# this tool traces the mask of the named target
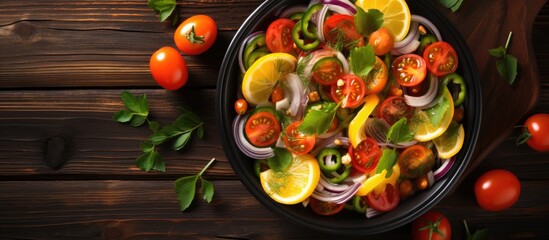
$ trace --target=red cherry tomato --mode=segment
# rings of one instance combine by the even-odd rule
[[[245,114],[248,108],[248,105],[245,99],[238,99],[235,103],[234,107],[237,114],[241,115]]]
[[[524,126],[523,133],[519,139],[523,141],[518,144],[525,142],[533,149],[540,152],[549,152],[549,114],[542,113],[538,113],[531,116],[526,120]]]
[[[316,139],[315,135],[307,135],[299,132],[298,128],[302,121],[297,121],[299,122],[294,122],[287,127],[283,133],[282,138],[285,144],[287,149],[291,152],[297,155],[301,155],[310,152],[313,148],[315,144]]]
[[[327,202],[319,200],[315,198],[311,197],[310,200],[309,205],[314,212],[320,215],[322,215],[327,216],[336,214],[340,212],[344,209],[345,205],[345,203],[341,204],[339,204],[332,202]]]
[[[366,197],[367,205],[372,208],[381,212],[386,212],[390,211],[394,209],[398,206],[400,199],[399,192],[393,184],[387,184],[384,191],[380,193],[376,193],[376,191],[370,192]]]
[[[190,55],[197,55],[202,53],[208,50],[212,46],[216,39],[217,35],[217,27],[215,21],[210,17],[206,15],[195,15],[185,20],[179,25],[174,34],[174,41],[178,48],[180,50],[184,53]]]
[[[359,47],[364,46],[364,39],[362,35],[358,33],[355,24],[353,16],[342,14],[334,14],[326,19],[324,23],[323,32],[327,42],[332,45],[342,45],[343,48],[347,49],[351,49],[355,47]]]
[[[519,180],[514,174],[506,170],[497,169],[495,170],[491,170],[485,173],[478,178],[474,186],[477,203],[484,209],[488,211],[499,211],[504,210],[512,206],[518,199],[520,195],[521,187]]]
[[[359,143],[355,149],[351,144],[348,151],[351,158],[351,162],[353,167],[359,171],[364,173],[368,173],[375,169],[381,157],[382,153],[376,141],[371,138],[367,138]]]
[[[453,72],[457,69],[458,63],[458,57],[456,52],[454,48],[449,44],[445,42],[440,41],[432,44],[427,47],[423,53],[423,57],[426,62],[428,68],[430,72],[437,76],[443,76]]]
[[[272,113],[263,111],[264,112],[258,112],[250,116],[247,121],[245,127],[245,132],[246,136],[251,143],[256,146],[261,147],[267,147],[273,145],[278,139],[281,129],[280,123]]]
[[[412,240],[447,240],[451,239],[451,225],[448,219],[441,213],[437,211],[431,210],[426,213],[413,221],[412,224]]]
[[[352,108],[357,107],[361,104],[365,94],[365,87],[364,82],[360,78],[352,74],[348,74],[343,76],[338,80],[332,84],[331,88],[331,92],[332,98],[336,100],[337,103],[342,102],[340,107],[347,108]]]
[[[314,65],[311,71],[312,79],[316,82],[323,85],[331,85],[338,80],[343,73],[344,72],[342,64],[340,60],[336,57],[324,57],[317,61]]]
[[[383,101],[378,110],[378,117],[384,119],[388,124],[392,125],[403,117],[409,119],[412,117],[414,109],[406,103],[404,96],[391,96]]]
[[[420,177],[428,173],[433,167],[435,163],[435,159],[434,154],[430,148],[427,148],[422,145],[415,145],[408,147],[399,155],[398,160],[398,164],[400,168],[400,172],[402,177],[412,179]]]
[[[292,30],[295,24],[292,20],[288,19],[281,18],[274,21],[270,24],[266,32],[266,44],[268,49],[273,53],[277,52],[292,53],[294,49],[294,43],[292,37]]]
[[[188,79],[188,71],[187,66],[185,61],[179,52],[175,49],[171,47],[166,46],[159,49],[151,56],[149,64],[151,74],[157,83],[164,88],[168,90],[175,90],[180,88],[186,84]]]
[[[421,56],[414,54],[406,54],[399,57],[394,60],[392,66],[393,74],[398,84],[402,86],[409,87],[414,86],[420,83],[425,79],[427,70],[425,60]]]

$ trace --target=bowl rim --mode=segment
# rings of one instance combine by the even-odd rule
[[[409,200],[400,203],[410,209],[399,215],[389,212],[383,215],[399,216],[377,224],[371,224],[372,219],[363,225],[361,220],[358,225],[346,226],[333,226],[334,221],[324,217],[320,222],[313,219],[305,219],[293,211],[290,206],[277,203],[264,193],[262,188],[252,178],[257,178],[251,169],[246,169],[241,162],[242,154],[236,146],[232,136],[232,120],[236,115],[232,108],[232,104],[236,98],[235,92],[229,90],[231,75],[234,75],[235,70],[239,71],[237,60],[238,49],[241,42],[259,26],[266,16],[273,13],[275,8],[289,5],[279,0],[267,0],[256,8],[244,22],[234,36],[226,52],[220,67],[217,84],[215,105],[216,120],[220,125],[220,131],[223,148],[232,167],[242,183],[253,196],[267,208],[282,218],[310,229],[332,234],[343,235],[370,235],[385,232],[407,224],[429,210],[439,202],[455,187],[472,158],[480,130],[482,110],[482,94],[480,80],[475,60],[467,44],[458,31],[448,19],[437,10],[432,2],[428,2],[416,0],[408,0],[408,5],[416,4],[415,8],[421,8],[433,15],[425,16],[430,19],[436,18],[435,24],[439,30],[445,29],[443,35],[458,52],[462,74],[468,86],[467,96],[465,103],[473,114],[467,114],[464,123],[470,123],[466,128],[466,139],[462,151],[458,154],[459,158],[446,176],[437,182],[429,191],[420,193],[422,201],[416,200],[422,204],[413,206]],[[292,5],[297,3],[291,1]],[[366,221],[366,217],[362,216]]]

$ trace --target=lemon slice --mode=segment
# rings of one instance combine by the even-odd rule
[[[355,195],[360,196],[365,196],[383,183],[384,183],[386,178],[385,177],[388,171],[384,169],[381,173],[376,174],[365,179],[359,189]]]
[[[413,119],[410,122],[410,129],[415,130],[414,139],[421,142],[429,141],[434,139],[442,135],[446,130],[449,126],[452,121],[454,110],[453,98],[449,91],[445,86],[441,101],[447,101],[449,104],[448,108],[442,117],[440,121],[436,126],[432,124],[429,118],[425,112],[420,110],[415,110]]]
[[[366,138],[364,132],[363,127],[366,121],[373,111],[379,102],[379,97],[375,94],[371,94],[365,97],[365,104],[358,113],[352,120],[349,125],[348,132],[349,140],[353,147],[356,147],[360,142]]]
[[[304,155],[298,155],[293,158],[289,167],[283,171],[277,171],[270,169],[260,173],[260,178],[261,184],[265,192],[274,200],[283,204],[294,204],[299,203],[308,198],[314,191],[320,179],[320,169],[317,161],[313,156],[306,154]]]
[[[243,95],[248,102],[249,103],[258,105],[268,103],[269,98],[274,88],[280,80],[284,79],[287,74],[295,71],[297,61],[295,57],[286,53],[271,53],[259,58],[245,73],[242,84],[242,91]]]
[[[405,0],[358,0],[355,4],[360,7],[365,11],[372,9],[377,9],[384,14],[384,26],[388,28],[392,32],[395,37],[395,42],[400,41],[405,38],[409,30],[411,21],[411,14],[407,4]]]
[[[384,191],[388,183],[389,184],[396,186],[397,186],[397,182],[400,176],[400,168],[398,164],[395,164],[392,169],[392,173],[391,176],[384,178],[382,182],[372,190],[376,193],[380,193]]]
[[[432,140],[437,150],[439,157],[443,159],[448,159],[452,157],[458,153],[461,149],[463,145],[464,141],[464,130],[463,125],[456,122],[452,121],[450,127],[440,136]]]

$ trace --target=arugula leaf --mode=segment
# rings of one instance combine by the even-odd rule
[[[518,59],[510,54],[507,54],[508,47],[512,36],[512,32],[510,32],[507,39],[505,46],[496,48],[490,49],[488,51],[490,55],[499,58],[496,62],[496,66],[499,74],[503,77],[503,79],[511,85],[513,84],[516,78],[517,74],[518,66]]]
[[[146,95],[144,94],[138,97],[134,95],[127,91],[122,91],[121,98],[126,108],[117,112],[113,113],[113,119],[118,122],[123,123],[130,123],[130,125],[136,127],[140,126],[148,120],[149,111],[148,107],[148,103]]]
[[[203,197],[203,199],[210,203],[213,197],[214,193],[214,187],[212,183],[202,178],[202,175],[206,170],[215,160],[213,157],[210,161],[198,174],[189,176],[182,177],[176,180],[174,184],[174,189],[177,195],[178,200],[180,205],[180,210],[185,211],[191,204],[194,199],[196,192],[196,186],[199,178],[201,182],[201,186],[199,190]]]
[[[353,73],[362,78],[368,75],[369,72],[373,69],[376,59],[375,53],[371,45],[367,45],[362,47],[352,49],[350,52],[350,68]]]
[[[293,157],[291,153],[284,148],[274,148],[274,156],[266,160],[269,162],[267,162],[270,168],[276,171],[282,171],[286,169],[291,163]]]
[[[384,22],[384,16],[382,12],[377,9],[370,9],[366,12],[361,8],[357,8],[357,12],[354,18],[356,28],[358,33],[368,38],[370,34],[376,31],[383,26]]]
[[[321,104],[319,109],[311,109],[306,115],[303,121],[298,129],[301,133],[310,135],[315,134],[322,134],[328,130],[336,114],[337,108],[338,110],[339,105],[333,102],[325,102]]]
[[[152,9],[159,14],[159,20],[162,22],[170,18],[172,23],[176,22],[177,18],[178,18],[177,13],[175,10],[177,3],[176,5],[176,0],[148,0],[147,6]]]
[[[384,149],[382,155],[376,168],[376,174],[382,173],[381,172],[385,169],[387,170],[387,174],[386,174],[385,178],[389,178],[392,174],[392,170],[394,165],[396,162],[397,158],[397,154],[395,150],[393,149]]]
[[[408,142],[412,140],[414,135],[414,134],[410,129],[409,125],[407,123],[407,118],[403,117],[393,124],[389,129],[387,135],[387,141],[396,144],[404,142]]]

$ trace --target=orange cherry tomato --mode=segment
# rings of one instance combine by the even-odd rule
[[[174,34],[174,41],[178,48],[180,50],[184,53],[190,55],[197,55],[202,53],[208,50],[212,46],[216,39],[217,35],[217,27],[215,21],[210,17],[206,15],[195,15],[183,21],[178,27]]]
[[[316,139],[315,135],[307,135],[299,132],[298,128],[303,121],[297,121],[299,122],[294,122],[287,127],[282,135],[282,138],[288,150],[293,153],[297,155],[301,155],[310,152],[313,148],[315,144]]]
[[[385,87],[388,81],[388,69],[385,63],[378,57],[376,57],[376,61],[372,69],[365,78],[363,78],[366,87],[365,91],[365,95],[374,94],[380,93]]]
[[[235,106],[235,112],[236,110],[237,114],[242,115],[247,112],[248,106],[247,101],[244,99],[238,99],[235,103],[234,108]]]
[[[165,46],[159,49],[151,56],[149,64],[151,74],[157,83],[164,88],[168,90],[175,90],[180,88],[186,84],[188,79],[188,71],[187,66],[185,61],[179,52],[174,48]]]
[[[373,48],[376,55],[381,56],[379,55],[384,55],[388,53],[393,49],[394,45],[394,37],[390,31],[385,27],[382,27],[376,31],[371,34],[369,38],[369,43]]]

